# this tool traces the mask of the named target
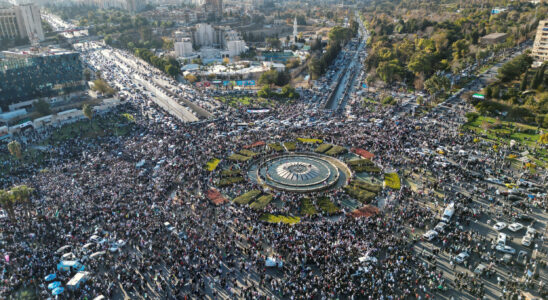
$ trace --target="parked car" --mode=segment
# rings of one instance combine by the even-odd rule
[[[515,254],[516,250],[513,248],[509,246],[505,245],[506,246],[500,245],[495,246],[496,250],[501,252],[511,254]]]
[[[531,245],[532,239],[532,237],[530,235],[526,234],[522,239],[521,243],[523,246],[527,246],[527,247]]]
[[[469,254],[466,252],[462,252],[456,256],[454,260],[456,261],[454,262],[460,263],[458,264],[462,263],[469,258]]]
[[[513,223],[508,226],[509,231],[516,232],[520,230],[524,227],[522,224],[518,223]]]
[[[504,222],[498,222],[493,226],[494,230],[499,231],[504,230],[502,229],[506,228],[507,224]]]
[[[423,238],[427,241],[431,241],[437,237],[438,236],[438,232],[434,231],[435,230],[431,230],[427,232],[423,235]]]

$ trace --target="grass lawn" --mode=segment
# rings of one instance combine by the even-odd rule
[[[119,115],[103,117],[99,117],[90,121],[86,119],[73,123],[64,125],[53,132],[49,139],[44,140],[44,144],[54,144],[72,138],[79,138],[83,139],[100,137],[110,135],[122,136],[128,134],[132,129],[135,120],[134,116],[127,113],[124,113]]]
[[[328,214],[332,214],[337,213],[340,211],[340,208],[333,203],[329,198],[325,197],[318,199],[317,203],[318,203],[319,208],[324,212]]]
[[[282,223],[292,225],[300,222],[300,218],[298,217],[289,216],[277,215],[268,214],[264,214],[259,217],[260,222],[261,221],[271,223]]]
[[[220,159],[215,158],[211,158],[206,164],[204,168],[209,171],[214,171],[217,167],[220,162]]]
[[[263,209],[264,208],[272,201],[273,197],[272,195],[268,194],[266,195],[261,196],[252,203],[250,205],[251,208],[257,210]]]
[[[288,152],[289,151],[295,151],[296,149],[296,142],[284,142],[284,145]]]
[[[238,204],[245,205],[247,204],[259,196],[262,193],[258,190],[251,190],[233,199],[233,202]]]
[[[499,121],[494,118],[484,116],[480,116],[475,121],[467,123],[462,126],[463,129],[471,131],[479,136],[479,138],[497,144],[505,144],[509,145],[511,140],[513,140],[520,145],[528,147],[531,153],[528,157],[538,165],[544,167],[548,165],[548,150],[537,143],[540,136],[537,132],[537,128],[533,126],[513,122]]]
[[[307,215],[309,216],[317,214],[317,212],[316,208],[312,202],[309,198],[302,198],[301,200],[300,211],[301,215]]]

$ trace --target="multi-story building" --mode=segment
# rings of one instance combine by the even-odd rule
[[[192,55],[193,53],[193,49],[192,42],[191,38],[187,37],[183,37],[183,38],[177,40],[174,44],[174,46],[177,57],[188,57]]]
[[[36,5],[32,4],[25,4],[23,5],[15,6],[10,8],[0,9],[0,39],[4,39],[27,38],[32,41],[34,40],[39,41],[45,40],[41,22],[40,11]]]
[[[538,66],[547,61],[548,61],[548,19],[540,21],[538,26],[534,43],[532,53],[532,55],[535,60],[534,65]]]
[[[65,50],[49,50],[38,53],[18,52],[10,52],[6,51],[1,53],[0,66],[0,106],[4,111],[15,103],[26,102],[31,105],[34,100],[41,98],[49,98],[84,91],[86,87],[83,76],[83,66],[78,53]]]
[[[246,44],[239,34],[239,33],[226,26],[214,26],[205,23],[201,23],[189,28],[188,28],[186,32],[175,32],[175,38],[176,42],[175,49],[178,56],[187,56],[193,52],[189,52],[193,47],[195,49],[204,48],[213,48],[226,50],[220,55],[224,57],[232,57],[237,56],[246,51]],[[181,55],[184,51],[185,55]]]

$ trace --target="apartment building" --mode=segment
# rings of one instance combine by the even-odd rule
[[[535,60],[534,65],[538,66],[547,61],[548,61],[548,19],[540,21],[538,26],[534,43],[532,53],[532,55]]]
[[[28,38],[32,40],[44,41],[44,35],[41,22],[40,11],[36,5],[32,4],[25,4],[23,5],[15,6],[10,8],[0,9],[0,39]]]

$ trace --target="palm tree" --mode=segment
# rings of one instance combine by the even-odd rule
[[[9,192],[12,196],[14,200],[14,202],[18,204],[19,203],[24,204],[27,211],[27,216],[30,216],[31,196],[33,194],[34,190],[34,189],[29,187],[25,185],[19,185],[21,186],[16,186],[12,188]]]
[[[22,152],[20,143],[17,141],[11,141],[8,145],[8,149],[11,155],[12,155],[18,159],[21,159],[22,155]]]
[[[93,117],[93,111],[92,107],[88,104],[84,104],[83,108],[82,109],[84,116],[90,120],[90,125]]]
[[[11,193],[5,190],[0,189],[0,205],[7,213],[9,217],[12,222],[15,218],[14,207],[14,198]]]

